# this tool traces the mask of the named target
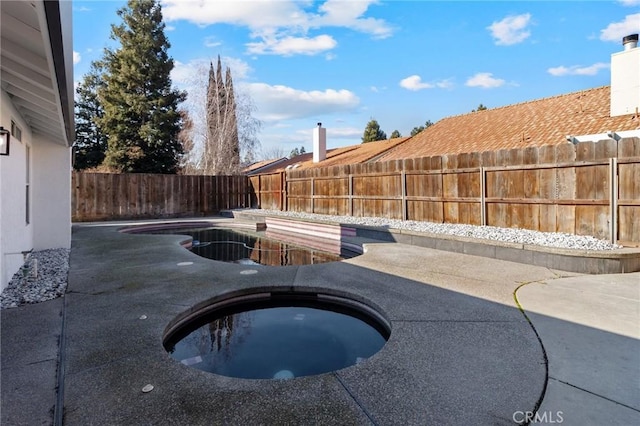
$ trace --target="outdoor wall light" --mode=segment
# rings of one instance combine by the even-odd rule
[[[0,155],[9,155],[10,133],[10,131],[5,129],[4,128],[0,126]]]

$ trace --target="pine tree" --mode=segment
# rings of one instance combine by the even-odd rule
[[[299,148],[295,147],[291,152],[289,156],[289,158],[293,158],[295,157],[306,153],[304,146],[302,146]]]
[[[367,124],[362,138],[362,143],[372,142],[373,141],[386,140],[387,136],[385,132],[381,130],[379,124],[375,119],[371,119]]]
[[[421,132],[427,128],[433,125],[433,123],[429,120],[427,120],[423,126],[415,127],[412,130],[410,134],[412,135],[410,136],[414,136],[417,134]]]
[[[182,121],[177,105],[185,99],[185,94],[172,88],[170,73],[174,65],[167,52],[170,45],[164,33],[161,8],[157,0],[129,0],[127,6],[117,11],[123,22],[120,26],[112,25],[111,38],[121,43],[117,50],[105,49],[105,70],[104,87],[97,92],[104,109],[104,115],[99,124],[109,136],[105,164],[113,169],[124,172],[177,173],[183,149],[178,138]]]
[[[76,89],[77,99],[74,103],[75,111],[74,169],[79,170],[96,167],[102,164],[107,147],[107,137],[102,131],[98,123],[104,114],[102,106],[97,97],[97,90],[103,83],[101,77],[101,66],[99,62],[92,62],[89,70]]]

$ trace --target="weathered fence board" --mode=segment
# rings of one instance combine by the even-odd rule
[[[273,188],[256,187],[256,183],[264,185],[262,178],[251,177],[251,181],[261,207],[277,205],[272,198],[276,192],[284,194],[283,209],[324,214],[383,217],[410,220],[481,225],[484,211],[487,225],[589,235],[624,242],[640,243],[640,138],[629,138],[618,141],[608,140],[593,143],[565,144],[421,158],[289,171],[279,176],[280,180],[273,180]],[[608,158],[617,158],[617,198],[611,201],[611,167]],[[611,237],[611,220],[617,223],[617,235]],[[264,179],[273,179],[265,174]]]
[[[284,175],[281,171],[276,173],[264,174],[249,177],[252,190],[251,192],[256,196],[255,201],[251,203],[251,206],[259,207],[265,209],[281,210],[285,208],[284,192],[286,188],[284,180]]]
[[[338,215],[371,216],[434,222],[481,224],[484,215],[486,225],[581,234],[612,239],[611,231],[618,232],[612,238],[625,243],[640,244],[640,138],[627,138],[617,142],[612,140],[591,143],[569,144],[464,154],[297,170],[245,177],[73,173],[72,215],[74,221],[212,215],[223,209],[249,207]],[[612,188],[617,190],[612,200]],[[610,226],[613,219],[617,227]]]
[[[224,209],[249,207],[253,195],[251,186],[246,176],[198,176],[139,174],[110,174],[73,172],[72,177],[72,221],[85,221],[196,216],[210,215],[215,214]]]

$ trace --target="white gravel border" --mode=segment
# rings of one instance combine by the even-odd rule
[[[598,251],[620,249],[619,245],[590,236],[584,236],[565,233],[540,232],[531,230],[512,228],[504,228],[489,226],[478,226],[462,224],[452,224],[415,221],[406,221],[374,217],[360,217],[325,215],[295,212],[287,212],[275,210],[248,209],[241,212],[278,216],[361,225],[439,234],[458,236],[497,241],[567,249],[594,250]]]
[[[68,281],[69,259],[70,249],[50,249],[41,251],[32,252],[28,257],[22,268],[14,275],[8,285],[0,295],[0,305],[1,309],[17,307],[22,305],[42,302],[60,297],[65,293]]]

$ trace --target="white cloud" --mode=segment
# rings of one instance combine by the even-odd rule
[[[203,26],[222,23],[244,26],[252,29],[285,27],[305,23],[305,14],[295,1],[270,0],[256,1],[205,1],[161,0],[164,21],[185,20]]]
[[[500,21],[493,22],[487,29],[489,30],[497,45],[512,45],[522,42],[530,36],[530,32],[527,28],[531,20],[531,15],[528,13],[514,16],[508,16]]]
[[[204,46],[207,47],[217,47],[223,44],[219,41],[216,41],[214,36],[209,36],[204,39]]]
[[[271,85],[263,83],[252,83],[245,86],[257,107],[256,115],[260,120],[272,121],[311,117],[353,110],[359,105],[359,99],[352,91],[328,89],[323,91],[318,90],[304,91],[281,85]]]
[[[499,87],[505,84],[505,80],[502,79],[494,78],[492,73],[478,73],[473,76],[469,78],[465,84],[470,87],[493,88]]]
[[[347,127],[337,128],[329,127],[327,130],[327,135],[331,137],[344,138],[361,137],[363,133],[363,129],[359,129],[352,127]]]
[[[605,29],[601,30],[600,40],[605,41],[610,41],[621,42],[622,38],[628,35],[640,32],[640,13],[629,15],[628,14],[623,21],[619,22],[610,23]]]
[[[427,83],[422,82],[421,77],[417,75],[412,75],[400,81],[400,86],[406,89],[414,91],[425,89],[433,88],[434,85]]]
[[[330,36],[326,35],[320,35],[312,38],[299,37],[267,38],[260,42],[250,43],[246,44],[248,52],[254,54],[270,54],[286,56],[291,56],[297,54],[314,55],[334,48],[338,43]]]
[[[351,127],[334,127],[329,123],[323,123],[323,127],[327,128],[326,129],[328,139],[329,138],[341,139],[346,138],[361,137],[364,130]],[[313,141],[313,128],[316,126],[310,126],[309,129],[301,129],[294,132],[298,135],[303,136],[305,141]]]
[[[195,59],[186,64],[176,60],[174,62],[174,67],[171,73],[171,78],[173,83],[180,86],[188,85],[197,73],[199,68],[205,69],[207,65],[207,61],[204,59]]]
[[[166,25],[165,27],[165,31],[175,31],[176,29],[176,27],[171,25]]]
[[[246,79],[252,70],[248,63],[240,59],[232,57],[222,57],[221,59],[223,67],[229,67],[231,70],[233,80],[236,81]]]
[[[597,74],[601,69],[605,69],[609,68],[609,64],[600,62],[589,66],[584,67],[576,65],[568,67],[562,66],[554,67],[547,70],[550,75],[556,76],[579,75],[585,75],[592,76]]]
[[[393,33],[392,28],[383,20],[364,16],[370,5],[379,2],[375,0],[327,0],[316,9],[315,3],[310,1],[288,0],[236,1],[206,1],[162,0],[163,16],[167,22],[185,20],[203,26],[222,23],[246,27],[251,30],[250,37],[256,41],[247,44],[248,52],[256,54],[279,54],[283,55],[304,54],[315,54],[335,48],[337,43],[330,35],[308,36],[309,30],[329,27],[346,28],[368,34],[375,38],[387,38]]]
[[[404,88],[408,90],[415,91],[426,89],[437,88],[449,88],[453,86],[450,80],[443,80],[438,82],[432,83],[423,82],[419,75],[412,75],[400,81],[399,85]]]
[[[620,3],[624,6],[636,6],[640,5],[640,0],[619,0]]]
[[[182,89],[186,89],[195,84],[202,85],[207,83],[208,73],[211,61],[216,66],[217,62],[217,58],[197,58],[185,63],[175,60],[173,69],[171,72],[171,78],[174,84]],[[243,60],[231,57],[221,57],[223,72],[228,67],[231,71],[234,82],[246,79],[248,75],[251,71],[251,67]]]
[[[344,27],[365,33],[370,34],[375,38],[387,38],[392,34],[393,30],[384,20],[372,18],[367,18],[363,17],[371,4],[379,3],[377,0],[362,0],[358,1],[332,0],[328,0],[318,8],[323,14],[315,17],[310,20],[310,27],[322,27],[327,26]]]
[[[81,60],[81,56],[79,52],[75,51],[73,51],[73,63],[74,65],[79,63]]]

